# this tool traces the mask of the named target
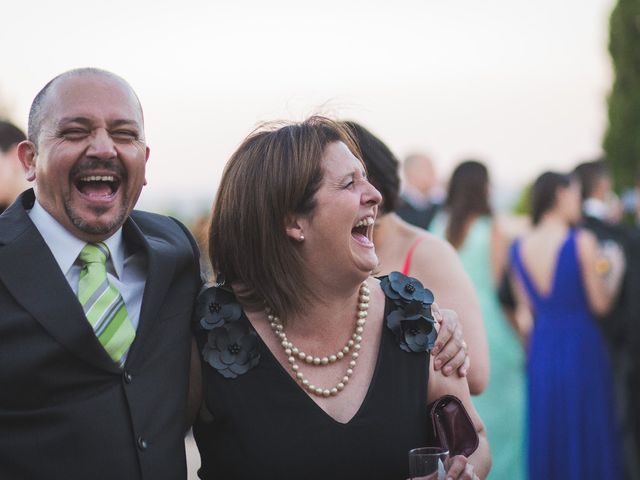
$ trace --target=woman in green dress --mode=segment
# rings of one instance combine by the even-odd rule
[[[438,214],[431,225],[431,230],[449,241],[458,252],[461,260],[477,291],[489,345],[490,374],[488,386],[482,394],[473,398],[474,404],[485,423],[493,456],[493,466],[490,478],[498,480],[516,480],[525,478],[526,455],[525,440],[525,398],[524,352],[515,330],[504,315],[497,298],[497,285],[505,266],[506,250],[489,204],[489,176],[486,166],[476,161],[465,161],[457,166],[452,175],[443,212]]]

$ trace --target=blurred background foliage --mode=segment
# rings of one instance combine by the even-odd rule
[[[608,100],[608,110],[609,124],[604,138],[603,147],[607,157],[617,190],[621,192],[633,186],[640,173],[639,163],[640,159],[640,0],[619,0],[610,15],[609,47],[614,75],[612,88]]]

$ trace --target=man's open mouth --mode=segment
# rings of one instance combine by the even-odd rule
[[[82,194],[93,199],[104,199],[112,197],[118,190],[121,184],[121,181],[119,177],[115,175],[84,175],[75,179],[74,184],[78,191]]]

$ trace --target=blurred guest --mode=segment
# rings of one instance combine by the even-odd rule
[[[640,176],[636,176],[636,179],[633,188],[633,192],[632,196],[633,200],[631,209],[634,222],[636,226],[640,226]]]
[[[608,167],[603,159],[588,162],[584,162],[575,167],[574,172],[580,182],[581,188],[582,210],[585,223],[594,223],[597,229],[602,223],[611,224],[617,224],[621,220],[622,212],[622,205],[613,189],[612,179]]]
[[[369,180],[382,193],[382,201],[374,229],[374,242],[380,263],[378,268],[380,275],[395,271],[416,277],[433,291],[440,305],[455,310],[460,317],[471,363],[468,373],[469,388],[472,394],[480,394],[484,389],[489,379],[489,368],[486,338],[479,305],[474,289],[455,252],[448,244],[435,236],[402,220],[394,211],[398,203],[398,194],[400,182],[398,174],[398,161],[388,147],[368,130],[355,122],[345,122],[355,137],[367,169]],[[447,367],[444,374],[451,372]],[[466,373],[466,365],[461,370]],[[441,367],[436,361],[436,368]]]
[[[630,228],[614,221],[617,217],[617,206],[614,202],[613,213],[608,200],[614,197],[610,172],[604,160],[580,163],[574,171],[581,184],[582,212],[581,225],[596,236],[603,254],[598,266],[605,272],[609,267],[606,255],[610,248],[622,248],[626,258],[626,268],[619,294],[612,308],[603,319],[604,328],[603,332],[608,344],[612,367],[617,409],[622,431],[624,457],[628,478],[640,479],[640,461],[634,433],[632,417],[636,415],[631,392],[635,385],[629,380],[637,350],[631,347],[632,331],[640,315],[640,298],[637,293],[640,288],[640,249]]]
[[[582,215],[579,224],[593,233],[598,241],[600,249],[605,255],[602,261],[598,264],[598,268],[605,270],[609,267],[606,260],[606,252],[608,248],[616,247],[625,250],[629,231],[619,224],[618,204],[610,199],[615,198],[612,188],[612,181],[608,168],[603,160],[581,163],[574,169],[574,173],[581,185],[581,205]],[[606,331],[615,349],[624,341],[624,304],[626,299],[625,291],[614,306],[621,307],[612,310],[612,323],[608,323]],[[603,278],[611,278],[609,275]]]
[[[11,123],[4,121],[0,121],[0,213],[6,209],[17,197],[21,193],[29,187],[29,183],[26,179],[23,169],[18,157],[17,148],[18,144],[27,138],[25,134],[17,127]]]
[[[640,307],[640,299],[637,292],[640,292],[640,227],[632,227],[627,245],[628,261],[625,279],[625,289],[629,292],[635,292],[635,296],[628,295],[635,300],[629,301],[628,316],[629,321],[626,326],[625,333],[627,338],[625,359],[628,370],[624,383],[625,391],[627,395],[626,408],[624,412],[623,423],[625,435],[625,450],[629,479],[640,480],[640,408],[640,358]]]
[[[621,451],[614,410],[609,356],[595,317],[605,315],[612,306],[624,267],[624,259],[620,250],[611,251],[610,266],[607,272],[598,269],[600,255],[596,238],[591,232],[573,227],[580,219],[580,195],[578,182],[558,173],[546,172],[535,181],[531,194],[532,230],[516,241],[511,250],[511,264],[513,269],[516,295],[531,309],[534,319],[528,352],[529,410],[529,474],[531,479],[596,479],[622,479]],[[605,282],[604,276],[611,276],[611,282]]]
[[[415,153],[406,157],[403,166],[404,183],[396,209],[397,215],[410,224],[426,229],[441,206],[443,194],[438,185],[433,163],[430,157],[421,153]]]
[[[483,394],[472,399],[487,428],[488,436],[493,454],[492,476],[497,479],[525,479],[525,398],[524,353],[516,332],[505,317],[498,301],[497,289],[505,268],[506,254],[505,242],[493,216],[489,201],[489,174],[485,165],[477,161],[464,161],[456,167],[449,182],[448,191],[442,212],[435,217],[431,228],[434,233],[447,239],[458,252],[464,268],[470,276],[479,298],[488,340],[491,371],[489,384]]]
[[[481,442],[471,456],[456,455],[447,469],[447,477],[463,480],[486,478],[491,463],[484,428],[470,400],[467,382],[457,375],[445,376],[431,367],[430,352],[437,333],[431,311],[433,296],[416,280],[396,272],[380,279],[370,276],[379,263],[371,237],[381,195],[368,181],[355,146],[342,126],[319,116],[299,124],[266,126],[249,136],[227,162],[213,209],[210,238],[210,256],[219,284],[201,293],[195,328],[202,366],[203,404],[193,432],[202,458],[201,479],[225,478],[402,479],[408,476],[407,450],[429,442],[427,403],[446,394],[458,395],[468,410]]]

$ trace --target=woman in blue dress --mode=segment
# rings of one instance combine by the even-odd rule
[[[621,252],[610,252],[605,260],[599,251],[595,237],[589,232],[573,228],[580,215],[579,185],[568,176],[546,171],[534,182],[531,195],[532,230],[514,243],[511,252],[511,264],[514,275],[514,285],[518,298],[529,306],[534,317],[533,328],[529,338],[528,366],[529,390],[529,475],[531,479],[597,480],[622,478],[618,435],[613,410],[612,389],[609,360],[596,318],[611,308],[625,264]]]

